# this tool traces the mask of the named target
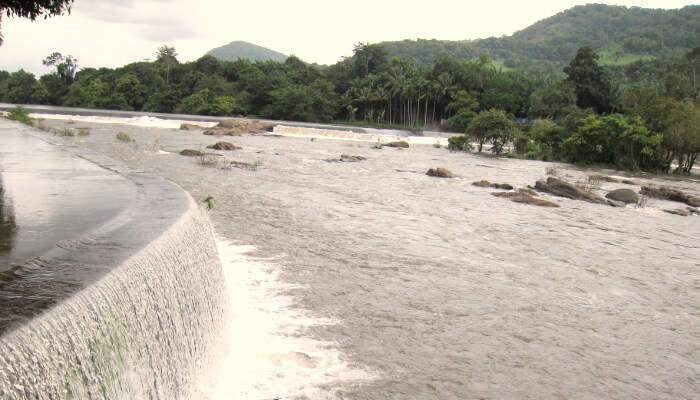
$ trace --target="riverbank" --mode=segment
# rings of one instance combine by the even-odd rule
[[[279,292],[289,298],[288,308],[329,323],[306,325],[291,334],[325,343],[349,370],[365,371],[366,375],[333,374],[277,395],[285,399],[309,393],[314,398],[392,399],[453,398],[690,398],[698,396],[697,357],[700,352],[698,297],[700,228],[694,216],[682,217],[662,211],[682,205],[650,198],[643,206],[615,207],[544,195],[559,208],[541,208],[491,196],[493,190],[470,185],[481,179],[525,188],[552,173],[571,182],[587,182],[591,174],[628,178],[614,171],[583,170],[556,163],[481,157],[418,144],[407,148],[373,148],[373,142],[260,135],[215,137],[192,131],[109,124],[46,120],[41,123],[54,129],[89,127],[90,135],[66,137],[67,141],[107,154],[139,169],[165,177],[183,187],[198,203],[212,195],[211,217],[217,234],[235,245],[255,245],[249,257],[267,260],[265,270],[273,271],[285,285]],[[635,177],[635,190],[648,183],[669,184],[693,195],[700,195],[697,182]],[[209,162],[177,154],[186,148],[217,153]],[[434,167],[445,167],[458,176],[452,179],[429,178],[424,172]],[[228,140],[242,149],[226,152],[206,149],[219,140]],[[630,186],[620,182],[597,182],[598,193]],[[344,154],[367,158],[356,162],[334,162]],[[124,143],[115,138],[117,132],[127,133],[134,141]],[[230,161],[256,165],[256,169],[231,167]],[[323,374],[320,362],[303,368]]]

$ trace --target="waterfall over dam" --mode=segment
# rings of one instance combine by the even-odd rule
[[[47,135],[13,122],[1,120],[0,136],[9,141],[0,147],[0,173],[8,173],[13,158],[22,159],[21,151],[53,151],[66,154],[75,162],[88,163],[127,182],[129,198],[126,206],[107,221],[74,237],[67,237],[51,249],[7,270],[0,264],[0,308],[4,310],[30,310],[25,314],[0,314],[0,321],[11,321],[10,326],[0,332],[0,399],[193,399],[207,397],[215,377],[206,375],[215,372],[226,353],[225,332],[227,327],[228,300],[212,227],[208,218],[188,194],[171,182],[130,168],[91,151],[51,140]],[[101,191],[99,186],[91,187],[89,178],[85,190]],[[58,174],[49,176],[52,180],[65,178]]]

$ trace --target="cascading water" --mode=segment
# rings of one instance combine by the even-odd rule
[[[115,399],[190,399],[206,397],[214,385],[206,371],[215,371],[227,349],[222,334],[226,331],[228,303],[212,228],[208,219],[188,195],[171,183],[118,165],[112,161],[78,149],[66,149],[82,158],[87,158],[133,181],[138,188],[133,205],[106,224],[75,240],[68,241],[60,248],[38,258],[45,269],[29,271],[29,279],[21,276],[11,280],[17,288],[24,280],[34,289],[22,294],[28,303],[62,283],[45,279],[41,285],[33,284],[43,273],[76,283],[75,275],[83,275],[86,281],[73,293],[62,293],[64,298],[56,298],[53,306],[0,336],[0,399],[53,399],[76,398]],[[5,133],[27,131],[24,127],[3,121],[0,129]]]

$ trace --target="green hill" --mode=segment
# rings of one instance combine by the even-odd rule
[[[271,61],[284,62],[287,58],[287,56],[281,53],[243,41],[234,41],[226,45],[211,50],[206,53],[207,55],[211,55],[223,61],[234,61],[240,58],[247,59],[251,61]]]
[[[435,58],[443,55],[459,59],[465,58],[470,59],[486,54],[507,68],[521,68],[548,71],[558,71],[574,57],[578,48],[589,44],[601,57],[601,63],[611,65],[625,65],[638,60],[647,60],[678,55],[700,44],[700,6],[687,6],[681,9],[669,10],[589,4],[575,7],[538,22],[525,29],[508,36],[467,41],[409,40],[383,43],[389,55],[410,59],[424,66],[430,66]]]

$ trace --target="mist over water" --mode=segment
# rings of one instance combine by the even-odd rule
[[[252,244],[254,248],[219,245],[238,326],[229,337],[234,346],[218,397],[267,398],[403,399],[528,398],[696,398],[700,393],[699,367],[700,347],[700,225],[697,218],[669,215],[662,210],[682,208],[679,203],[650,199],[644,207],[616,208],[543,195],[561,208],[544,208],[514,203],[491,195],[491,190],[470,185],[480,179],[526,187],[545,177],[545,169],[557,166],[559,176],[571,182],[586,182],[588,173],[620,175],[613,171],[587,171],[556,164],[453,153],[427,145],[413,145],[407,150],[371,148],[371,142],[259,136],[227,138],[244,149],[222,154],[222,159],[262,163],[256,171],[212,168],[175,154],[184,148],[201,148],[222,139],[164,129],[94,125],[92,135],[80,143],[178,183],[197,200],[213,195],[215,208],[209,213],[218,235],[226,242]],[[603,182],[594,191],[601,193],[624,187],[639,191],[639,185],[651,182],[671,185],[689,193],[700,194],[698,181],[634,176],[637,186]],[[459,176],[453,180],[426,177],[426,169],[444,166]],[[142,145],[115,145],[114,129],[125,130]],[[342,154],[362,155],[368,160],[354,163],[331,162]],[[161,147],[158,152],[151,150],[156,141]]]

